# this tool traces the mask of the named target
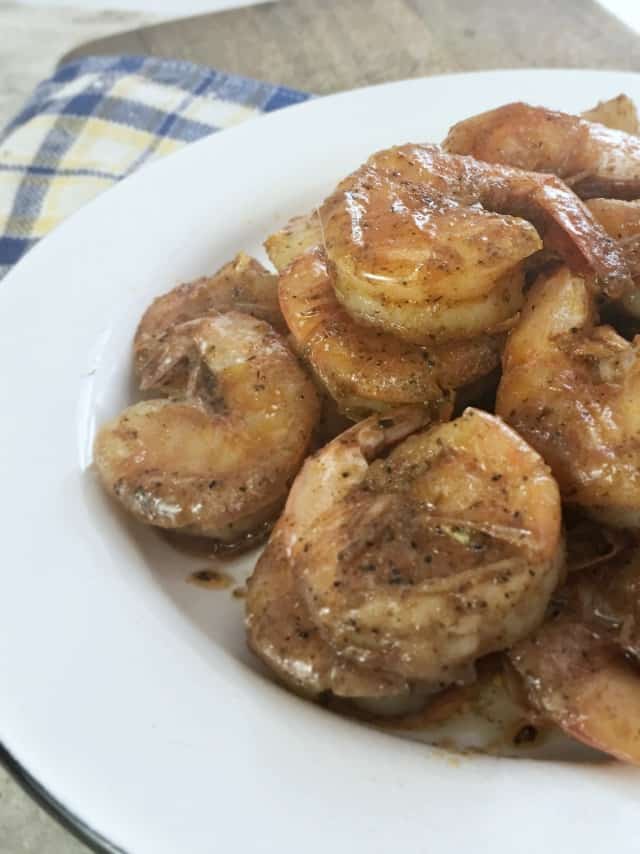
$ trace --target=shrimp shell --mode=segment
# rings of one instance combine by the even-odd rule
[[[349,429],[305,462],[302,473],[293,484],[285,508],[247,585],[245,621],[249,646],[282,681],[295,691],[313,697],[330,690],[336,696],[359,697],[403,696],[409,692],[409,685],[403,677],[383,670],[366,668],[344,657],[323,638],[313,620],[298,587],[288,547],[291,536],[309,512],[320,514],[351,491],[353,480],[362,476],[369,461],[429,422],[428,412],[419,407],[398,410],[382,419],[373,416]],[[336,464],[340,473],[336,477]]]
[[[158,345],[162,343],[167,333],[178,324],[206,316],[234,310],[248,314],[269,323],[279,332],[286,332],[286,327],[278,306],[277,277],[268,271],[256,260],[242,252],[211,276],[181,284],[154,300],[145,312],[138,326],[134,340],[134,363],[137,376],[141,379],[148,363]],[[142,381],[148,389],[148,382]]]
[[[640,139],[634,134],[615,129],[579,116],[516,102],[486,112],[460,122],[452,127],[444,143],[446,150],[453,153],[470,155],[492,164],[501,164],[535,172],[551,173],[565,180],[581,198],[606,197],[633,199],[640,197]]]
[[[592,517],[617,527],[640,528],[640,380],[639,337],[631,344],[608,326],[599,326],[594,298],[583,280],[562,267],[538,279],[530,290],[519,324],[511,333],[503,355],[503,372],[497,395],[496,411],[541,454],[552,470],[566,502],[580,506]]]
[[[320,408],[313,385],[277,333],[266,322],[232,311],[176,325],[164,339],[163,349],[156,349],[148,383],[153,388],[183,389],[179,397],[138,402],[101,428],[95,440],[94,459],[104,485],[140,522],[211,537],[227,545],[237,543],[275,516],[282,506],[292,480],[307,453]]]
[[[570,736],[626,762],[640,765],[640,673],[607,638],[568,614],[546,623],[531,637],[516,645],[509,653],[510,663],[519,676],[529,703],[543,719],[557,724]]]
[[[308,460],[295,481],[283,515],[271,539],[273,548],[250,582],[246,617],[251,647],[290,684],[306,685],[311,692],[334,688],[323,663],[321,674],[315,669],[321,644],[324,663],[329,653],[346,668],[350,664],[359,674],[352,694],[362,696],[362,675],[366,672],[380,693],[392,694],[408,684],[440,688],[462,677],[478,657],[520,639],[540,623],[552,592],[562,575],[563,551],[560,533],[560,506],[557,487],[537,454],[495,417],[469,408],[457,421],[424,430],[425,413],[407,409],[381,417],[372,417],[350,429]],[[313,645],[302,646],[293,632],[303,619],[305,633],[312,630]],[[339,691],[347,696],[352,688],[343,681]]]

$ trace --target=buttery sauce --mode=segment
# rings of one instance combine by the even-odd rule
[[[332,711],[393,734],[453,752],[458,756],[482,754],[486,755],[534,758],[553,757],[555,751],[579,760],[581,747],[575,743],[576,750],[567,751],[565,738],[554,726],[539,720],[513,697],[504,680],[498,656],[489,656],[480,662],[476,681],[466,685],[455,685],[424,699],[422,707],[404,714],[381,714],[353,702],[334,698],[327,702]]]
[[[259,530],[247,536],[239,542],[229,545],[213,538],[195,535],[186,534],[167,529],[157,529],[160,536],[175,550],[186,555],[204,558],[214,558],[218,560],[231,560],[263,544],[266,540],[273,526],[273,521],[262,525]]]
[[[209,561],[209,565],[193,572],[187,576],[186,581],[196,586],[212,590],[225,590],[235,585],[231,591],[231,596],[238,600],[246,598],[246,587],[237,584],[237,580],[218,567],[234,560],[240,552],[246,551],[257,544],[255,537],[239,546],[232,549],[225,547],[221,550],[218,542],[206,537],[181,534],[174,531],[160,530],[159,535],[176,550],[183,554]]]
[[[234,583],[234,579],[226,573],[212,568],[205,568],[194,572],[186,579],[190,583],[203,588],[219,590],[228,588]]]

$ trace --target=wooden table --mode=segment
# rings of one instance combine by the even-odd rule
[[[134,53],[184,59],[321,94],[392,80],[438,73],[495,68],[540,67],[577,67],[640,70],[640,38],[591,0],[386,0],[283,0],[273,3],[164,23],[89,43],[72,52],[71,57],[88,53]]]
[[[320,94],[397,79],[449,72],[494,68],[542,67],[578,67],[640,70],[640,38],[590,0],[378,0],[283,0],[263,5],[155,25],[86,44],[66,55],[134,53],[184,59]],[[81,854],[88,850],[55,824],[13,784],[7,783],[0,771],[0,854],[10,854],[27,849],[35,854]]]

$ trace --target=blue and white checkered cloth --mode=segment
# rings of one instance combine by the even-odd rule
[[[30,247],[78,207],[145,164],[209,134],[257,116],[309,99],[308,94],[180,61],[133,56],[83,58],[61,66],[52,77],[39,85],[26,105],[0,135],[0,279]]]

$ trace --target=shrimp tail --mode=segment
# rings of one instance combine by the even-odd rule
[[[632,277],[623,251],[616,242],[604,229],[575,193],[569,192],[566,183],[553,175],[541,175],[539,186],[531,193],[530,188],[521,194],[515,190],[513,181],[509,189],[508,199],[501,199],[502,191],[498,183],[497,190],[488,185],[483,201],[499,212],[505,212],[528,219],[538,231],[547,249],[561,257],[570,269],[601,287],[610,298],[620,297],[632,284]]]

